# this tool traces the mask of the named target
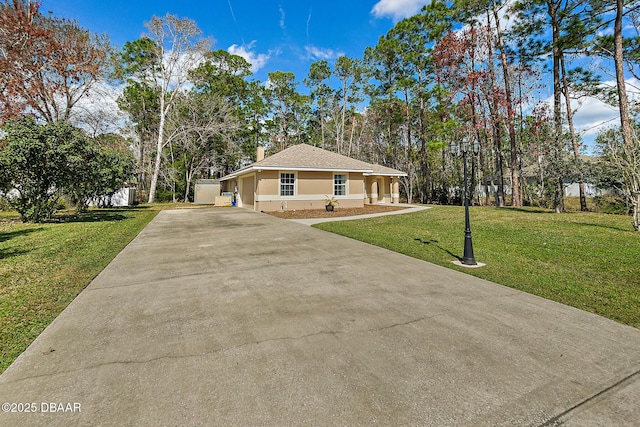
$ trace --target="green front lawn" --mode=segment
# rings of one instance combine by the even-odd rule
[[[129,209],[92,210],[83,216],[63,215],[56,217],[56,222],[40,224],[24,224],[19,221],[16,213],[0,212],[0,372],[4,371],[13,361],[130,241],[139,233],[158,212],[157,208],[133,208]]]
[[[596,313],[635,327],[640,327],[640,234],[632,231],[629,217],[588,213],[556,214],[541,209],[485,208],[471,207],[471,221],[476,259],[487,266],[476,269],[457,267],[450,262],[462,256],[464,215],[462,207],[435,206],[423,212],[361,220],[319,224],[317,227],[371,243],[411,256]],[[4,370],[75,297],[139,232],[163,208],[173,208],[177,206],[160,206],[151,208],[96,210],[80,217],[61,216],[58,223],[21,224],[14,213],[0,212],[0,371]]]
[[[640,233],[633,231],[630,218],[625,216],[585,213],[556,214],[543,209],[474,207],[470,209],[475,258],[487,266],[475,269],[455,266],[451,261],[462,257],[464,237],[464,207],[433,206],[428,210],[416,213],[360,220],[319,224],[316,227],[366,242],[530,293],[592,312],[625,324],[640,328]]]

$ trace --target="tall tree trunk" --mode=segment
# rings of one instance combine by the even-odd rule
[[[411,113],[409,95],[405,90],[405,107],[406,127],[407,149],[406,155],[407,157],[407,164],[414,167],[412,156],[411,126]],[[409,203],[412,203],[412,199],[409,199]]]
[[[617,91],[619,102],[619,106],[621,126],[623,141],[625,146],[632,146],[632,130],[629,117],[629,108],[624,75],[623,47],[622,32],[622,24],[624,4],[624,0],[616,0],[616,16],[614,26],[614,59],[616,75]]]
[[[577,163],[579,159],[579,146],[574,126],[573,117],[573,112],[571,106],[571,102],[566,70],[565,64],[564,54],[560,59],[562,78],[562,85],[565,102],[568,127],[573,150],[574,159]],[[579,195],[581,211],[587,211],[585,188],[582,171],[581,170],[579,181]]]
[[[444,197],[446,201],[446,204],[451,204],[450,191],[447,180],[446,164],[447,153],[445,147],[441,151],[441,161],[442,169],[441,167],[442,181],[442,193],[440,203],[442,203],[442,197]],[[453,164],[452,167],[453,170]]]
[[[353,141],[354,137],[355,129],[355,117],[352,117],[351,129],[349,143],[347,157],[351,157]]]
[[[640,154],[640,147],[637,146],[640,142],[633,137],[629,114],[629,108],[624,75],[624,67],[622,29],[622,24],[624,4],[624,0],[616,0],[616,16],[614,26],[614,58],[621,125],[621,129],[623,141],[623,152],[624,160],[628,165],[628,170],[626,174],[625,184],[628,190],[630,200],[632,207],[632,225],[636,231],[640,231],[640,174],[637,169],[639,163],[637,158]]]
[[[510,164],[512,184],[512,206],[522,206],[522,197],[520,181],[520,173],[517,140],[514,121],[515,119],[515,114],[512,97],[511,86],[510,72],[506,56],[504,41],[495,1],[493,4],[493,12],[498,39],[498,45],[500,49],[500,57],[503,70],[505,95],[507,107],[507,126],[510,143]]]
[[[497,179],[497,186],[495,198],[496,200],[496,206],[501,207],[505,207],[504,184],[503,163],[501,147],[501,133],[498,127],[494,127],[494,132],[495,164]]]
[[[139,167],[137,183],[138,188],[137,189],[137,201],[142,203],[141,195],[143,188],[145,176],[144,174],[145,162],[144,164],[145,159],[144,152],[145,154],[144,146],[145,144],[144,139],[141,135],[140,141],[139,154],[139,164],[138,162]]]
[[[173,149],[173,145],[170,141],[169,146],[169,148],[171,160],[171,173],[170,175],[172,191],[172,202],[175,203],[177,202],[176,191],[176,185],[177,181],[174,177],[174,172],[175,172],[174,168],[175,162]]]
[[[564,212],[565,208],[564,201],[564,190],[563,181],[562,177],[561,177],[557,179],[556,184],[556,199],[554,203],[556,213],[559,213]]]
[[[321,148],[325,150],[325,129],[324,114],[324,110],[323,105],[322,105],[319,110],[320,117],[321,137]]]
[[[421,173],[420,198],[421,203],[429,203],[431,200],[431,174],[429,162],[427,141],[426,140],[425,103],[422,89],[423,85],[422,72],[418,70],[418,84],[417,86],[418,92],[417,96],[419,100],[418,121],[419,130],[418,128],[420,144],[420,169]]]
[[[158,132],[158,137],[156,147],[156,154],[153,173],[149,190],[148,203],[151,204],[155,202],[156,191],[159,175],[161,163],[162,152],[164,145],[164,141],[165,109],[165,103],[162,95],[160,98],[160,118]]]
[[[431,193],[430,188],[431,178],[428,155],[427,150],[426,138],[422,135],[420,139],[421,159],[421,173],[422,171],[421,193],[420,197],[421,203],[429,203],[431,198]]]
[[[343,84],[343,100],[341,110],[341,118],[340,127],[337,132],[336,138],[337,140],[336,142],[338,147],[337,150],[338,154],[342,154],[343,150],[342,147],[344,143],[344,133],[346,122],[346,107],[347,103],[348,91],[346,85],[346,80]]]
[[[185,172],[185,177],[186,183],[185,188],[186,186],[184,197],[184,202],[189,202],[188,197],[190,189],[190,185],[193,174],[193,171],[189,170],[188,170],[186,171]]]
[[[493,60],[494,54],[491,37],[487,37],[488,58],[490,86],[491,92],[487,104],[488,104],[493,132],[493,138],[495,154],[495,167],[498,181],[496,195],[495,193],[496,206],[501,207],[505,207],[503,168],[501,141],[501,128],[502,124],[498,118],[499,112],[496,85],[496,77],[494,64]],[[490,12],[487,8],[486,12],[487,16],[487,24],[490,29]]]
[[[556,6],[555,2],[551,0],[547,0],[547,6],[548,14],[551,20],[552,32],[553,54],[553,111],[555,134],[554,136],[556,148],[558,151],[558,159],[560,162],[564,149],[564,143],[562,139],[563,132],[562,127],[561,99],[562,93],[560,74],[560,59],[562,52],[559,45],[560,31],[560,25],[558,21]],[[558,169],[559,178],[557,178],[556,189],[556,195],[554,198],[554,209],[558,212],[564,211],[564,193],[562,189],[563,181],[563,173]]]
[[[484,190],[485,197],[484,206],[490,206],[490,184],[488,176],[489,176],[488,171],[488,166],[487,157],[481,149],[479,156],[480,167],[482,172],[482,178]]]

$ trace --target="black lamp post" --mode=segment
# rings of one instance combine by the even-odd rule
[[[469,210],[469,196],[467,170],[467,155],[470,151],[472,155],[479,154],[480,146],[479,142],[475,141],[471,145],[467,139],[463,139],[463,140],[459,147],[454,141],[449,146],[450,151],[453,156],[462,153],[463,163],[464,197],[465,217],[465,230],[464,251],[461,263],[463,264],[472,266],[477,265],[474,255],[472,240],[472,235],[470,227]]]

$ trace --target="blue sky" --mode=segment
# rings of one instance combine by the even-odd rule
[[[121,46],[126,42],[138,39],[146,30],[144,24],[154,16],[163,16],[169,13],[194,20],[205,36],[215,40],[214,49],[223,49],[243,57],[253,65],[255,79],[265,82],[270,71],[288,71],[294,73],[301,91],[305,90],[302,80],[306,77],[311,63],[321,59],[333,60],[340,55],[362,58],[366,47],[375,46],[379,38],[403,18],[417,13],[429,0],[187,0],[180,1],[110,0],[42,0],[41,11],[46,14],[49,10],[54,16],[75,19],[83,27],[95,33],[108,35],[114,44]],[[617,115],[616,109],[593,99],[585,99],[575,117],[576,130],[581,131],[587,145],[591,145],[601,122],[610,123]],[[551,86],[540,94],[541,99],[551,100]]]
[[[254,65],[254,78],[264,81],[269,71],[292,71],[299,82],[306,76],[311,62],[322,59],[334,59],[338,56],[362,57],[365,48],[376,44],[380,36],[384,34],[400,19],[417,13],[427,0],[215,0],[152,1],[120,0],[44,0],[40,10],[45,13],[51,11],[54,16],[76,19],[81,26],[99,34],[108,34],[114,44],[121,46],[127,41],[137,40],[146,30],[144,24],[153,16],[163,16],[169,13],[194,20],[205,36],[212,37],[215,41],[214,49],[224,49],[244,57]]]

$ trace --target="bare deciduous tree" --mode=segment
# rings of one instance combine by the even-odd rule
[[[180,160],[183,164],[186,184],[184,200],[188,200],[192,182],[198,171],[215,163],[215,149],[221,145],[228,148],[240,126],[235,108],[220,97],[191,93],[186,96],[182,96],[176,101],[176,105],[172,112],[167,118],[166,124],[170,141],[175,151],[179,151]]]
[[[203,61],[212,43],[210,39],[200,37],[201,31],[193,20],[185,18],[179,18],[174,15],[168,14],[162,18],[154,16],[151,20],[145,24],[150,33],[149,37],[155,42],[155,46],[159,51],[155,57],[162,63],[153,68],[153,79],[160,90],[159,103],[159,122],[155,161],[149,192],[148,202],[152,204],[155,200],[155,195],[162,158],[162,151],[166,145],[165,136],[165,124],[167,116],[174,106],[177,97],[184,89],[188,81],[188,71],[194,68]]]
[[[0,4],[0,69],[2,73],[0,84],[0,123],[27,114],[35,116],[47,122],[67,121],[71,118],[73,109],[108,72],[110,47],[107,36],[96,36],[79,26],[75,21],[64,19],[45,17],[38,11],[40,3],[22,0],[5,1]]]

